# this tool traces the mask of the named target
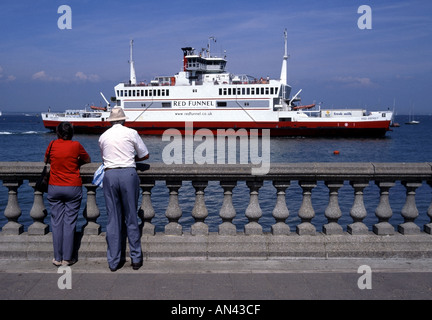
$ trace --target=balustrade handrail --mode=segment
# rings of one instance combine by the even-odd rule
[[[305,163],[272,163],[268,173],[264,175],[253,175],[250,170],[255,166],[248,164],[218,164],[206,165],[188,164],[178,164],[148,163],[138,164],[137,171],[141,178],[163,180],[179,178],[183,180],[188,180],[199,178],[216,181],[234,178],[238,180],[279,180],[283,179],[298,180],[352,180],[356,179],[373,181],[390,180],[396,181],[415,180],[427,181],[432,180],[432,163],[360,163],[356,162],[340,163],[307,162]],[[44,162],[0,162],[0,181],[11,181],[28,180],[34,182],[39,176],[44,166]],[[82,166],[80,171],[84,183],[91,183],[94,173],[101,163],[90,163]]]
[[[329,191],[329,202],[324,214],[328,221],[323,227],[323,232],[329,235],[342,233],[342,226],[337,222],[342,215],[338,202],[338,191],[342,186],[344,181],[349,181],[354,190],[354,201],[350,214],[354,222],[347,226],[347,231],[353,235],[369,233],[368,229],[362,221],[367,215],[363,201],[363,190],[372,180],[379,188],[379,203],[374,213],[379,221],[373,227],[373,232],[378,235],[390,235],[394,233],[394,227],[388,222],[393,213],[389,203],[389,189],[394,186],[395,181],[400,181],[406,189],[406,201],[401,213],[405,221],[396,229],[402,234],[416,234],[422,232],[414,222],[419,214],[415,202],[415,191],[424,181],[432,187],[432,163],[315,163],[272,163],[268,173],[264,175],[252,175],[253,165],[243,164],[199,165],[195,164],[169,165],[161,163],[138,164],[137,171],[141,181],[142,196],[141,211],[144,226],[143,233],[154,234],[155,226],[151,223],[155,214],[151,201],[151,191],[157,181],[164,181],[169,191],[169,200],[165,214],[169,222],[165,227],[165,234],[181,235],[183,231],[179,220],[183,214],[178,204],[178,191],[184,181],[191,181],[195,191],[194,207],[192,213],[195,222],[191,228],[191,235],[208,234],[208,227],[204,221],[208,215],[204,197],[208,181],[219,181],[224,191],[222,207],[219,214],[223,222],[219,226],[219,234],[228,235],[236,235],[236,227],[232,221],[237,216],[232,201],[233,189],[239,181],[245,181],[250,191],[249,203],[244,214],[249,221],[244,228],[245,234],[262,234],[262,227],[258,221],[263,215],[258,199],[259,190],[264,181],[271,181],[276,189],[277,200],[272,214],[276,222],[272,227],[272,233],[277,235],[290,234],[290,228],[285,221],[290,214],[285,201],[286,190],[292,181],[298,181],[302,191],[302,203],[297,213],[301,221],[296,227],[296,233],[300,235],[315,235],[316,229],[312,222],[315,215],[311,200],[311,192],[317,185],[317,181],[324,181]],[[26,179],[33,188],[45,163],[39,162],[0,162],[0,179],[9,190],[8,202],[3,215],[9,220],[2,230],[3,234],[19,234],[23,232],[23,226],[17,221],[21,214],[17,195],[19,187]],[[84,229],[85,234],[100,234],[100,226],[96,221],[99,216],[99,211],[95,196],[97,187],[92,184],[93,174],[101,163],[90,163],[81,167],[82,184],[87,190],[87,201],[84,215],[88,222]],[[29,234],[46,234],[49,228],[43,221],[47,214],[43,202],[43,194],[35,190],[33,207],[30,214],[34,222],[29,228]],[[432,223],[423,225],[424,232],[432,234]],[[427,213],[432,220],[432,204]]]

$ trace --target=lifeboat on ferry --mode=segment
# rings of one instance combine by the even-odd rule
[[[309,109],[315,107],[315,104],[309,104],[311,105],[297,106],[292,107],[292,111],[293,110]]]
[[[104,107],[90,106],[91,109],[96,110],[107,111],[107,109],[108,108]]]

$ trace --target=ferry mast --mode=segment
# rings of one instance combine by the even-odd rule
[[[130,43],[130,61],[129,59],[130,67],[130,84],[135,85],[136,85],[136,76],[134,64],[133,57],[133,40],[131,40]]]

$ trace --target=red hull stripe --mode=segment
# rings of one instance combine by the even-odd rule
[[[215,133],[217,129],[271,129],[271,135],[276,136],[311,136],[332,135],[336,136],[353,135],[374,135],[372,136],[384,135],[386,131],[389,131],[390,121],[372,121],[368,122],[221,122],[193,122],[194,131],[205,127]],[[166,129],[177,129],[184,134],[185,122],[126,122],[126,126],[136,129],[140,134],[155,135],[162,135]],[[109,122],[76,122],[71,121],[74,126],[75,132],[80,133],[101,133],[111,126]],[[45,127],[53,130],[61,122],[57,121],[44,120],[43,122]]]

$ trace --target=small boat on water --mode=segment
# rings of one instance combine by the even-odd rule
[[[249,132],[254,129],[262,130],[269,129],[271,136],[338,136],[342,137],[353,136],[383,136],[389,131],[393,113],[389,111],[368,111],[361,109],[334,109],[322,108],[320,104],[298,105],[301,100],[299,95],[302,90],[291,96],[291,87],[287,82],[287,34],[285,29],[284,35],[285,45],[285,53],[282,60],[282,67],[279,79],[271,79],[267,77],[254,77],[243,74],[232,74],[226,70],[227,59],[225,53],[221,55],[212,55],[211,46],[215,38],[210,36],[207,47],[198,52],[192,47],[182,47],[183,56],[182,71],[172,76],[159,76],[147,83],[137,81],[133,57],[133,40],[130,44],[130,78],[128,83],[120,83],[114,87],[115,96],[111,98],[112,105],[104,98],[108,106],[61,112],[42,112],[42,119],[45,127],[54,130],[61,121],[70,121],[74,126],[75,132],[88,133],[101,133],[111,126],[107,119],[113,106],[122,107],[128,119],[124,125],[136,129],[140,134],[161,135],[168,129],[178,129],[183,135],[187,124],[192,124],[194,130],[207,129],[215,133],[220,129],[232,132],[239,129],[245,129]]]
[[[416,120],[414,120],[414,117],[412,113],[413,107],[413,105],[411,105],[410,109],[409,118],[408,122],[405,122],[405,124],[410,125],[415,125],[420,123],[420,121]]]
[[[409,125],[413,125],[421,123],[420,122],[416,120],[410,120],[412,121],[405,122],[405,124]]]

